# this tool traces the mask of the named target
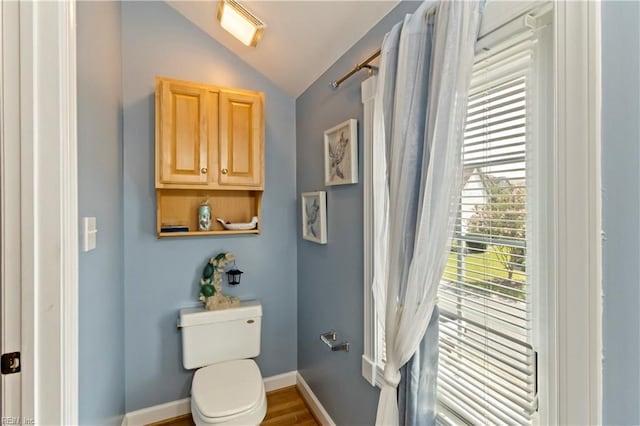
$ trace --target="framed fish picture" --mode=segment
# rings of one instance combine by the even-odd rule
[[[330,186],[334,185],[353,184],[358,182],[358,150],[357,119],[350,119],[324,132],[324,150],[325,172],[325,185]]]
[[[308,192],[302,193],[302,237],[307,240],[321,244],[327,244],[327,230],[326,207],[326,191],[318,191],[316,192]]]

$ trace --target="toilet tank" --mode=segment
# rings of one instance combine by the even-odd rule
[[[259,301],[242,301],[240,306],[221,310],[208,311],[203,308],[190,308],[180,310],[178,324],[182,331],[182,344],[183,366],[187,369],[193,369],[216,363],[230,360],[252,358],[258,356],[260,351],[262,306]]]

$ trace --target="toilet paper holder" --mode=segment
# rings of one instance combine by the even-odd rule
[[[332,330],[327,332],[320,335],[320,339],[328,346],[330,347],[332,351],[344,351],[349,352],[349,342],[334,343],[337,339],[337,334],[335,330]]]

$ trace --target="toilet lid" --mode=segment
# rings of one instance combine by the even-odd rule
[[[263,381],[257,364],[252,360],[234,360],[211,365],[200,369],[195,372],[192,385],[192,398],[200,413],[206,417],[213,418],[229,416],[249,410],[259,404],[264,393]]]

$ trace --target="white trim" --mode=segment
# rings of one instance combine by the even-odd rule
[[[556,157],[557,291],[557,318],[558,424],[602,424],[602,323],[601,232],[600,99],[600,2],[558,1],[555,8],[554,27],[555,39]]]
[[[509,0],[488,0],[485,6],[479,30],[478,38],[481,39],[522,15],[535,8],[540,6],[545,3],[551,3],[551,1],[545,0],[521,0],[517,1]]]
[[[18,142],[20,137],[20,110],[15,106],[20,104],[19,84],[20,80],[19,47],[19,4],[15,2],[1,2],[0,7],[0,56],[1,60],[0,83],[0,201],[2,205],[0,216],[0,269],[2,285],[0,299],[2,315],[0,318],[1,336],[0,348],[2,353],[21,351],[21,270],[20,251],[21,245],[20,230],[20,146]],[[22,416],[21,397],[21,384],[22,374],[1,375],[0,406],[0,417]]]
[[[535,100],[535,106],[531,111],[531,137],[529,141],[531,153],[528,159],[530,170],[528,197],[529,214],[527,228],[535,232],[529,232],[527,270],[531,272],[530,276],[531,290],[531,302],[535,308],[532,313],[533,336],[533,344],[538,356],[538,409],[533,418],[535,425],[557,424],[557,370],[555,362],[557,335],[557,320],[555,295],[557,287],[556,272],[556,254],[551,242],[556,240],[553,212],[556,210],[553,165],[555,160],[554,133],[553,123],[555,113],[551,107],[554,103],[553,92],[553,27],[547,24],[553,19],[551,9],[539,19],[535,52],[534,71],[529,83]]]
[[[362,357],[362,375],[372,386],[376,386],[380,388],[385,384],[384,377],[384,370],[382,362],[376,362],[364,355]]]
[[[29,49],[34,42],[33,25],[30,21],[32,4],[25,2],[19,4],[20,56],[20,174],[21,192],[20,196],[21,284],[22,297],[21,336],[21,365],[32,367],[22,369],[22,392],[21,396],[22,416],[30,417],[35,419],[36,409],[36,358],[35,349],[36,337],[36,312],[37,294],[35,280],[38,266],[35,262],[35,243],[34,210],[35,188],[34,169],[35,155],[33,117],[33,110],[35,102],[33,79],[33,58]]]
[[[361,371],[362,375],[372,386],[376,386],[376,377],[377,373],[376,369],[377,367],[375,361],[370,358],[365,354],[362,354],[362,360]],[[367,335],[367,329],[371,327],[371,325],[365,322],[365,339]]]
[[[297,378],[298,390],[311,410],[316,419],[320,422],[322,426],[335,426],[335,424],[328,413],[324,408],[319,400],[315,395],[312,390],[299,372],[298,371]]]
[[[60,38],[60,74],[59,78],[60,94],[59,104],[61,113],[60,124],[61,157],[60,162],[61,200],[61,247],[62,320],[63,406],[62,418],[63,424],[78,424],[78,371],[79,367],[78,304],[79,266],[78,251],[78,187],[77,164],[77,121],[76,38],[76,1],[65,1],[60,3],[60,20],[59,26]]]
[[[191,402],[190,397],[126,413],[123,417],[121,426],[138,426],[161,421],[176,417],[185,415],[191,413]],[[268,377],[263,379],[265,391],[270,392],[279,389],[295,385],[299,383],[297,370],[296,370]]]
[[[23,323],[23,364],[32,366],[23,377],[23,416],[35,418],[39,423],[78,424],[77,400],[78,361],[77,312],[78,265],[77,240],[77,180],[75,22],[75,1],[63,2],[20,2],[21,130],[21,195]]]
[[[297,373],[295,370],[289,372],[264,378],[264,383],[265,391],[268,392],[279,389],[287,387],[296,385],[297,381]]]
[[[140,426],[185,415],[191,413],[191,402],[190,398],[185,398],[179,400],[166,403],[127,413],[123,418],[122,423],[123,426]]]
[[[363,131],[364,154],[363,221],[363,229],[364,293],[364,352],[362,356],[362,375],[372,386],[376,386],[376,367],[377,363],[376,356],[377,329],[375,325],[377,321],[372,289],[373,275],[373,219],[372,167],[373,119],[374,103],[377,86],[377,76],[372,76],[361,83],[361,95],[364,111],[364,116],[362,125]]]

